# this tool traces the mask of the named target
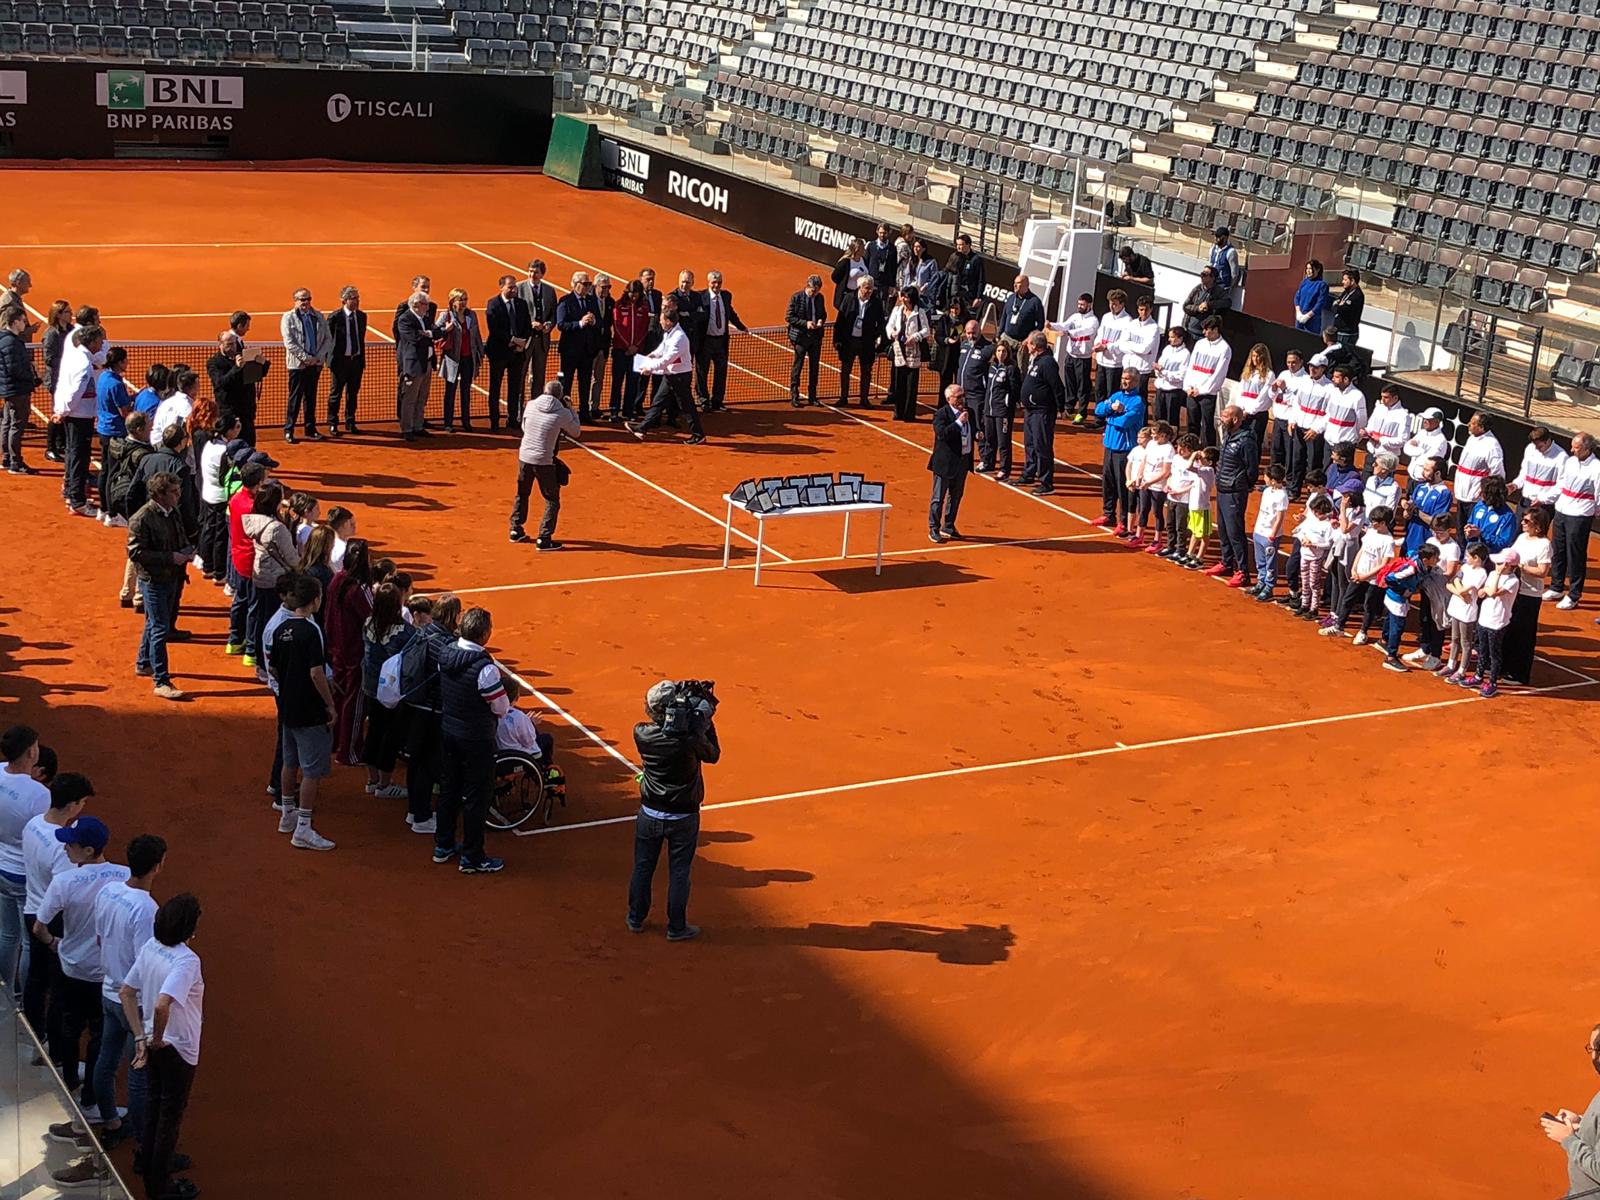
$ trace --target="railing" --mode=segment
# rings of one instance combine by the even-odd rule
[[[89,1128],[33,1031],[11,999],[9,987],[0,988],[0,1082],[0,1197],[53,1196],[58,1188],[70,1195],[96,1200],[131,1200],[130,1194],[97,1142],[90,1140],[87,1150],[50,1140],[48,1133],[50,1125],[72,1122],[82,1131]],[[53,1173],[71,1170],[80,1176],[70,1185],[55,1183]]]

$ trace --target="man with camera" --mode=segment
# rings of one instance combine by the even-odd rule
[[[704,792],[702,764],[719,762],[721,751],[714,723],[717,702],[712,681],[679,681],[661,681],[650,688],[645,699],[649,720],[635,726],[634,737],[642,769],[640,777],[641,804],[636,821],[634,865],[629,887],[627,926],[631,932],[642,932],[651,903],[652,880],[663,844],[668,848],[667,940],[688,941],[699,935],[700,927],[686,923],[686,911],[690,887],[690,871],[697,844]]]

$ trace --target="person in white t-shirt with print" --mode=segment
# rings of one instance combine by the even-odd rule
[[[54,878],[74,868],[55,832],[77,820],[93,796],[93,787],[87,777],[73,772],[62,772],[49,785],[50,808],[29,821],[23,832],[23,856],[27,892],[24,920],[30,942],[23,989],[23,1013],[34,1030],[46,1031],[47,1002],[58,984],[60,973],[58,958],[47,942],[34,933],[35,917]],[[63,931],[59,918],[47,931],[58,938]]]
[[[1290,587],[1300,598],[1303,607],[1290,610],[1295,615],[1313,621],[1317,620],[1324,584],[1326,563],[1333,536],[1333,503],[1327,495],[1320,492],[1309,497],[1303,516],[1293,535],[1301,550],[1298,558],[1301,575],[1298,581],[1290,580]]]
[[[0,772],[0,986],[12,990],[19,976],[23,942],[23,920],[27,891],[22,849],[23,832],[29,821],[49,809],[49,792],[32,774],[39,752],[39,734],[29,726],[15,725],[0,733],[0,754],[6,761]]]
[[[57,952],[62,974],[47,1017],[50,1034],[50,1056],[70,1092],[79,1088],[80,1041],[86,1029],[89,1033],[87,1055],[81,1060],[89,1064],[91,1074],[83,1080],[79,1105],[86,1113],[97,1106],[92,1070],[98,1058],[102,1031],[101,988],[103,976],[100,948],[94,918],[95,899],[105,886],[128,879],[129,867],[107,861],[103,856],[110,837],[110,828],[94,816],[81,816],[55,833],[75,868],[54,878],[47,889],[35,917],[34,934]],[[72,1141],[77,1135],[69,1123],[51,1128],[51,1137]],[[58,916],[62,918],[62,934],[58,937],[50,932],[50,925]]]
[[[1450,627],[1449,650],[1439,670],[1445,681],[1464,686],[1474,686],[1466,681],[1475,678],[1472,668],[1473,653],[1476,647],[1480,595],[1490,571],[1490,550],[1481,543],[1475,543],[1467,549],[1465,564],[1448,586],[1451,596],[1447,611]]]
[[[1145,522],[1146,508],[1153,512],[1155,529],[1145,553],[1161,554],[1166,535],[1168,489],[1175,458],[1173,442],[1174,430],[1166,421],[1158,421],[1151,427],[1152,436],[1145,448],[1142,475],[1141,507],[1138,514],[1141,537]]]
[[[128,880],[106,884],[95,899],[95,926],[101,949],[102,971],[101,997],[103,1024],[100,1054],[95,1067],[95,1091],[102,1121],[100,1143],[106,1149],[130,1135],[139,1136],[145,1117],[146,1071],[129,1069],[127,1121],[119,1121],[115,1099],[116,1075],[126,1056],[131,1063],[134,1041],[141,1031],[128,1020],[121,1001],[120,990],[140,951],[151,938],[158,906],[150,892],[167,854],[166,840],[154,835],[139,835],[127,847]]]
[[[133,1068],[147,1072],[146,1119],[142,1153],[143,1178],[147,1197],[187,1196],[197,1191],[191,1181],[171,1176],[182,1121],[199,1059],[203,1019],[204,981],[200,957],[189,946],[201,914],[200,902],[191,893],[181,893],[162,904],[154,919],[153,935],[140,950],[118,991],[128,1025],[141,1031],[135,1039]]]
[[[1144,462],[1154,432],[1150,426],[1143,426],[1137,432],[1135,446],[1129,451],[1124,472],[1124,481],[1128,495],[1127,507],[1130,514],[1128,521],[1130,536],[1126,546],[1137,549],[1143,546],[1143,522],[1148,513],[1148,499],[1143,492],[1143,480]]]
[[[1449,461],[1449,444],[1441,428],[1443,417],[1442,410],[1431,406],[1418,415],[1419,426],[1404,443],[1401,452],[1407,459],[1407,476],[1410,481],[1420,480],[1422,473],[1422,464],[1432,457]]]
[[[1491,556],[1491,568],[1479,590],[1478,626],[1477,631],[1478,674],[1464,676],[1460,682],[1463,687],[1476,688],[1482,697],[1489,698],[1497,694],[1502,667],[1502,646],[1506,630],[1511,621],[1513,607],[1520,583],[1518,551],[1507,549]]]

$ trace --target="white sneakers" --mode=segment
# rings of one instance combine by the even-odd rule
[[[1367,633],[1357,633],[1353,639],[1353,645],[1358,646],[1367,645],[1370,639]]]
[[[1425,650],[1419,648],[1403,656],[1403,661],[1412,664],[1420,664],[1428,656]]]
[[[1553,588],[1547,588],[1541,595],[1542,599],[1547,601],[1556,599],[1562,595]]]
[[[407,813],[407,823],[413,833],[432,835],[436,832],[436,819],[432,817],[420,822],[413,820],[411,816]]]
[[[1556,606],[1559,610],[1574,610],[1577,606],[1577,602],[1569,596],[1561,599]]]
[[[319,851],[330,851],[335,848],[335,843],[321,835],[308,825],[303,828],[296,828],[290,844],[296,848]]]
[[[292,808],[281,809],[278,829],[278,833],[294,833],[297,825],[297,809]]]

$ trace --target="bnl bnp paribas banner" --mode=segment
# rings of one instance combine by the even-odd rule
[[[116,131],[174,131],[228,134],[234,129],[234,113],[244,111],[246,80],[242,75],[198,75],[158,73],[139,70],[105,70],[96,74],[96,104],[103,109],[107,128]]]

